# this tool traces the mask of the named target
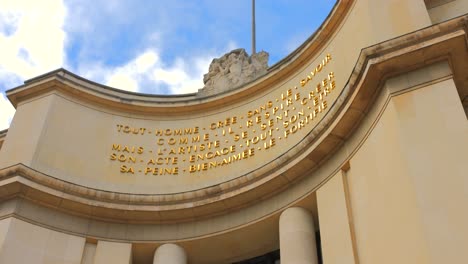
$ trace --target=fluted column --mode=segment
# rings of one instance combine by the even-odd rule
[[[164,244],[159,247],[156,250],[154,255],[153,264],[187,264],[187,257],[184,249],[181,247],[175,244]]]
[[[318,262],[313,218],[311,213],[305,209],[298,207],[287,208],[281,215],[279,222],[280,246],[281,264],[317,264]]]

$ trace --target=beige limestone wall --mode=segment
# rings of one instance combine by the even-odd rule
[[[424,85],[418,89],[400,94],[396,91],[406,87],[409,81],[406,76],[397,81],[393,80],[387,90],[395,92],[370,135],[350,162],[351,167],[348,172],[351,204],[360,263],[460,263],[467,258],[467,252],[463,248],[468,242],[466,223],[468,216],[468,211],[456,205],[456,201],[468,201],[466,170],[464,165],[468,143],[468,129],[465,115],[453,81],[449,79]],[[388,254],[390,248],[392,253]]]
[[[7,218],[0,221],[0,235],[3,242],[0,245],[0,263],[24,263],[47,264],[80,264],[85,242],[85,238],[70,235],[33,225],[18,219],[12,218]]]
[[[1,149],[3,144],[6,137],[6,135],[8,131],[7,129],[0,131],[0,151]]]
[[[7,219],[0,220],[0,249],[4,249],[3,248],[5,244],[5,241],[7,238],[8,233],[12,218],[5,218]]]
[[[348,173],[349,179],[351,205],[354,213],[354,219],[358,252],[361,263],[429,263],[428,254],[419,217],[418,209],[411,186],[410,180],[406,175],[405,161],[398,141],[399,134],[397,130],[398,124],[395,112],[394,106],[390,103],[373,131],[359,151],[351,160],[351,168]],[[390,247],[393,254],[387,254]]]
[[[349,205],[349,198],[347,193],[346,176],[344,171],[339,171],[336,175],[317,191],[317,201],[319,221],[319,227],[321,239],[322,258],[324,263],[329,264],[357,264],[357,254],[354,250],[355,245],[351,209]]]
[[[424,0],[403,0],[381,1],[370,0],[363,4],[364,9],[360,12],[354,14],[362,16],[363,19],[361,23],[369,23],[369,27],[371,28],[370,36],[373,36],[376,43],[390,39],[393,36],[399,36],[431,25],[431,22],[425,6]],[[360,26],[365,27],[363,24]]]
[[[98,244],[87,242],[86,242],[84,247],[83,254],[81,262],[81,264],[94,264],[94,259],[96,251],[97,245]]]
[[[110,263],[117,264],[132,264],[132,251],[131,253],[132,245],[129,243],[121,243],[105,241],[98,241],[94,258],[94,264],[106,264]]]
[[[451,1],[439,1],[442,3],[437,3],[438,1],[432,1],[435,2],[433,6],[429,6],[428,10],[432,23],[436,24],[455,17],[463,15],[468,13],[468,2],[464,0],[453,0]]]
[[[466,164],[468,145],[468,124],[452,78],[394,98],[394,102],[398,115],[400,132],[405,135],[399,139],[404,156],[408,163],[408,175],[412,182],[416,202],[419,209],[421,222],[426,237],[432,263],[456,263],[468,259],[468,253],[464,245],[468,245],[468,211],[463,205],[468,199],[468,182]]]
[[[27,101],[18,106],[4,142],[0,152],[0,167],[5,167],[20,163],[30,166],[32,165],[35,155],[36,150],[40,149],[40,140],[48,125],[47,120],[52,103],[53,98],[50,96],[44,96],[42,97]]]

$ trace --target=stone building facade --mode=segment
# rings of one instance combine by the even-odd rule
[[[284,264],[331,263],[465,263],[468,258],[468,181],[466,163],[468,155],[468,2],[464,0],[400,0],[386,1],[364,0],[340,0],[318,30],[293,53],[243,85],[206,94],[163,96],[129,93],[91,82],[63,69],[44,74],[8,91],[7,96],[17,110],[10,128],[0,133],[0,263],[139,264],[280,263]]]

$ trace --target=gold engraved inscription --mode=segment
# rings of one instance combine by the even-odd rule
[[[296,142],[305,134],[300,131],[309,131],[329,108],[331,104],[329,101],[337,86],[334,72],[328,69],[333,57],[328,53],[317,65],[311,67],[310,71],[295,85],[267,96],[265,102],[258,102],[257,106],[246,109],[232,109],[230,116],[213,118],[203,118],[196,126],[178,127],[151,127],[125,124],[121,123],[117,124],[115,130],[120,142],[113,143],[109,148],[109,161],[117,165],[121,174],[128,175],[138,174],[152,176],[203,175],[209,171],[240,164],[258,155],[265,153],[273,154],[289,147],[289,141]]]

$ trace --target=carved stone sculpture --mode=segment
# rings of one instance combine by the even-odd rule
[[[209,72],[204,75],[204,88],[199,91],[203,95],[209,95],[231,90],[255,79],[266,73],[268,68],[268,62],[269,54],[264,50],[249,57],[245,50],[241,48],[232,51],[222,56],[222,57],[213,59],[209,67]]]

